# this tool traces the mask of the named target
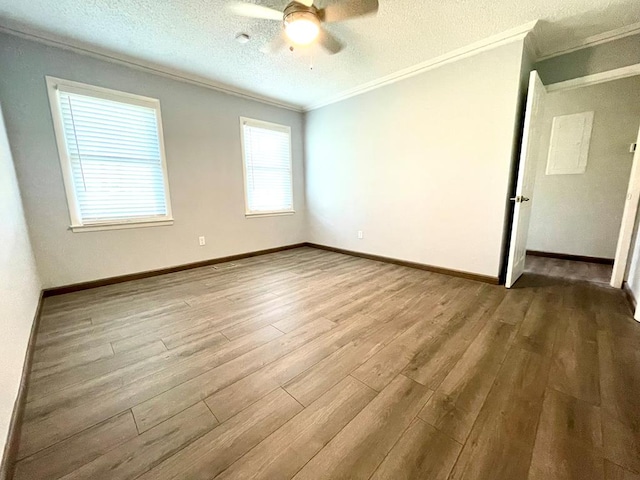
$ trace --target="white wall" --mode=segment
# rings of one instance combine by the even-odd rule
[[[384,87],[308,113],[305,132],[307,201],[309,205],[310,242],[496,277],[500,273],[514,143],[514,132],[520,119],[519,88],[524,45],[519,41],[475,55]],[[364,231],[364,239],[357,240],[357,230]]]
[[[586,173],[573,175],[545,175],[546,153],[539,159],[527,248],[531,250],[614,259],[632,162],[633,155],[629,153],[629,144],[635,142],[640,122],[640,76],[638,76],[572,90],[552,92],[548,95],[545,104],[544,122],[547,127],[542,141],[548,144],[553,117],[594,110],[594,121]]]
[[[292,244],[305,241],[305,208],[302,114],[159,76],[0,33],[0,100],[4,105],[8,134],[14,148],[15,163],[36,258],[45,288],[52,287]],[[72,233],[67,228],[70,222],[45,85],[45,74],[160,99],[161,103],[172,205],[175,221],[173,226],[94,232]],[[240,145],[239,116],[244,116],[292,126],[295,215],[245,219],[244,212],[243,179]],[[201,248],[197,242],[200,235],[206,236],[207,245]]]
[[[30,243],[10,149],[5,132],[3,117],[0,110],[0,217],[2,224],[0,231],[0,390],[0,457],[4,449],[11,418],[19,387],[29,337],[40,293],[40,284]]]

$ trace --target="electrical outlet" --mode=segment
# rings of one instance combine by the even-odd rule
[[[358,240],[359,239],[363,239],[363,231],[359,230],[357,233]]]
[[[204,246],[206,243],[206,241],[205,236],[200,236],[199,239],[199,244],[200,246]]]

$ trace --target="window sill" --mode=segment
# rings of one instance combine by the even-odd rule
[[[245,217],[248,218],[271,217],[272,216],[283,216],[294,215],[296,211],[292,210],[290,211],[271,212],[249,213],[245,213]]]
[[[165,219],[161,220],[134,222],[111,223],[105,224],[72,225],[68,228],[74,233],[99,231],[108,230],[116,230],[136,228],[141,228],[173,225],[173,219]]]

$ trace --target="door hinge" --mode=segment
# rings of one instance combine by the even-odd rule
[[[520,203],[529,201],[530,199],[527,197],[519,195],[519,196],[514,197],[510,198],[511,201],[515,201],[516,203]]]

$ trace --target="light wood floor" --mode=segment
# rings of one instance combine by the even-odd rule
[[[212,479],[509,479],[640,479],[640,325],[633,321],[622,292],[585,283],[549,281],[544,275],[529,274],[512,289],[306,248],[46,299],[37,344],[16,473],[16,479]]]

